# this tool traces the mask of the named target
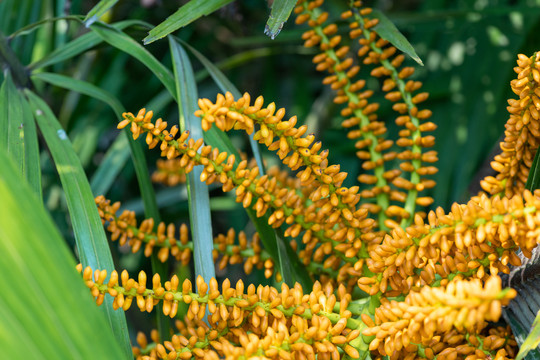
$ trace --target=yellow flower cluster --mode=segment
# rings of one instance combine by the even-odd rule
[[[285,235],[296,239],[303,231],[302,241],[305,245],[300,254],[306,264],[315,263],[324,264],[321,270],[339,274],[333,281],[348,283],[349,288],[354,287],[363,270],[364,258],[368,256],[366,244],[378,244],[381,237],[374,231],[375,221],[368,217],[367,209],[355,207],[360,198],[357,186],[349,188],[341,186],[347,174],[341,171],[338,165],[327,165],[328,150],[321,151],[321,142],[314,143],[313,135],[304,136],[307,130],[305,126],[295,128],[296,117],[283,121],[284,109],[276,110],[273,103],[262,109],[264,99],[259,96],[251,106],[248,93],[236,101],[228,92],[225,96],[219,94],[215,104],[207,99],[201,99],[196,114],[202,118],[203,128],[207,130],[214,124],[226,131],[234,127],[252,133],[256,123],[261,128],[254,135],[259,142],[267,144],[271,150],[276,150],[282,161],[293,170],[298,170],[297,177],[299,181],[280,181],[270,173],[260,177],[258,167],[248,167],[246,160],[242,161],[235,167],[235,157],[208,146],[202,146],[202,140],[187,139],[189,134],[183,133],[177,140],[175,128],[168,132],[165,123],[159,118],[154,125],[149,114],[143,108],[136,117],[130,113],[123,114],[125,119],[117,126],[121,128],[129,125],[135,138],[142,133],[151,134],[146,140],[150,147],[161,140],[162,155],[170,159],[180,158],[180,164],[188,174],[195,165],[204,165],[200,180],[208,184],[218,181],[222,183],[224,192],[236,188],[236,201],[256,210],[257,216],[262,216],[272,210],[267,222],[274,227],[286,224]]]
[[[359,358],[359,349],[352,345],[361,342],[360,331],[365,327],[361,321],[353,319],[353,314],[348,308],[352,297],[342,285],[336,291],[329,285],[323,287],[317,282],[310,293],[304,294],[298,283],[293,289],[283,284],[280,291],[273,287],[248,285],[247,290],[240,279],[233,288],[228,278],[223,282],[220,291],[216,280],[212,278],[207,285],[199,275],[196,283],[197,291],[192,290],[192,283],[187,279],[181,284],[177,276],[162,284],[158,274],[152,277],[152,288],[146,288],[147,278],[145,272],[140,272],[137,279],[130,278],[125,269],[120,276],[114,270],[106,283],[107,271],[101,270],[83,269],[79,263],[78,269],[83,275],[83,279],[98,303],[102,303],[106,294],[114,297],[113,308],[129,309],[134,300],[140,310],[150,312],[158,302],[162,302],[164,315],[176,317],[179,302],[190,305],[185,319],[192,324],[179,334],[155,347],[155,353],[160,358],[173,359],[206,358],[210,359],[217,358],[237,359],[258,356],[273,359],[317,358],[324,359],[339,359],[341,351],[353,358]],[[208,326],[201,322],[207,312]],[[145,344],[145,339],[139,337],[139,342]],[[147,352],[143,349],[137,352]]]
[[[520,250],[526,256],[530,257],[532,251],[537,245],[540,228],[540,192],[531,193],[525,190],[523,197],[517,195],[511,198],[488,197],[484,194],[473,198],[465,205],[454,204],[448,215],[440,208],[428,214],[428,224],[419,216],[415,217],[415,224],[405,230],[398,228],[385,237],[384,241],[370,252],[370,258],[366,263],[375,276],[361,278],[357,286],[372,295],[382,292],[394,296],[437,283],[444,284],[456,274],[484,279],[499,272],[510,273],[509,265],[519,266],[522,262],[516,253]]]
[[[357,156],[363,161],[362,166],[365,171],[373,171],[373,174],[364,173],[358,177],[359,181],[371,187],[360,192],[363,198],[376,198],[376,204],[365,202],[360,206],[368,208],[371,212],[379,212],[380,227],[393,228],[411,223],[415,209],[415,204],[426,206],[431,204],[433,199],[429,197],[418,197],[416,193],[435,186],[435,181],[424,178],[437,172],[437,168],[428,164],[438,161],[436,151],[423,151],[434,145],[434,136],[422,134],[436,130],[436,124],[426,121],[431,115],[430,109],[419,110],[416,105],[428,99],[428,92],[414,94],[423,84],[414,80],[404,81],[414,73],[414,67],[404,67],[400,70],[405,55],[395,55],[397,50],[385,40],[379,37],[376,31],[378,20],[369,18],[371,8],[361,8],[361,1],[354,1],[352,10],[348,10],[342,14],[342,19],[349,21],[349,36],[352,41],[357,39],[360,47],[356,54],[352,54],[350,45],[341,45],[343,40],[335,23],[328,23],[329,14],[319,9],[323,2],[322,0],[299,1],[295,11],[298,15],[296,19],[297,25],[307,22],[311,29],[302,34],[307,47],[319,46],[321,53],[315,56],[313,61],[317,64],[317,70],[330,73],[322,82],[337,92],[333,102],[347,105],[340,113],[345,119],[342,126],[351,129],[348,134],[349,139],[356,139]],[[395,151],[393,141],[385,138],[387,130],[384,122],[378,119],[377,112],[379,104],[369,102],[370,97],[374,94],[373,90],[365,89],[366,81],[358,76],[360,72],[360,62],[372,68],[369,75],[384,79],[382,89],[386,93],[385,98],[395,103],[391,107],[400,114],[396,119],[396,124],[401,127],[396,143],[402,151]],[[399,169],[385,169],[385,163],[396,159],[400,161]],[[404,204],[405,206],[391,205],[390,201]]]
[[[532,57],[521,54],[518,56],[517,65],[513,70],[518,74],[517,78],[511,81],[512,90],[520,99],[508,99],[510,117],[505,126],[505,140],[500,145],[502,153],[496,156],[490,165],[498,173],[496,177],[490,176],[481,181],[482,188],[489,193],[503,195],[510,197],[523,191],[535,155],[540,143],[540,52],[536,52]]]
[[[121,246],[126,244],[130,246],[133,253],[138,252],[144,245],[144,255],[149,258],[157,248],[157,257],[162,262],[166,262],[171,254],[176,260],[181,261],[183,265],[187,265],[191,260],[193,248],[193,243],[189,240],[188,227],[182,223],[179,229],[179,238],[176,237],[176,226],[172,224],[167,225],[162,222],[157,226],[157,231],[154,231],[154,219],[144,219],[138,227],[134,211],[124,210],[118,217],[116,214],[121,205],[119,201],[113,204],[102,196],[98,196],[95,200],[98,207],[98,212],[104,224],[108,222],[107,230],[111,233],[111,241],[119,240]],[[218,261],[218,267],[223,270],[228,264],[232,265],[243,263],[245,274],[250,274],[254,268],[265,269],[265,277],[270,278],[274,271],[274,261],[261,246],[259,237],[256,232],[250,241],[243,231],[237,233],[231,228],[226,235],[218,234],[214,239],[214,248],[213,253],[214,261]]]
[[[380,307],[375,311],[375,322],[365,313],[361,318],[371,326],[363,331],[363,335],[376,337],[370,343],[369,348],[383,356],[390,356],[394,359],[407,359],[408,355],[416,353],[421,345],[427,359],[452,358],[451,354],[463,356],[474,355],[478,358],[487,358],[487,354],[482,350],[501,351],[500,355],[506,355],[506,350],[500,350],[507,342],[500,337],[488,345],[480,336],[475,345],[471,339],[486,327],[486,321],[497,322],[501,315],[501,306],[506,304],[517,295],[514,289],[501,290],[501,279],[497,276],[492,276],[484,284],[478,279],[468,281],[459,279],[449,282],[445,288],[424,286],[420,291],[411,291],[402,302],[383,299]],[[445,338],[445,334],[452,334],[451,339]],[[462,334],[471,334],[467,340]],[[478,342],[483,342],[483,346],[479,347]],[[443,356],[439,357],[439,353],[444,352]],[[476,354],[477,351],[484,354]]]

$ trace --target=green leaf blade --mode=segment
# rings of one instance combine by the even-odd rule
[[[90,184],[93,194],[106,196],[115,179],[124,167],[130,155],[129,148],[129,141],[128,139],[129,135],[125,132],[121,132],[107,151],[103,159],[90,180]]]
[[[26,100],[19,92],[16,88],[9,73],[6,73],[4,81],[0,90],[0,129],[3,129],[0,139],[0,147],[4,148],[16,163],[20,173],[24,176],[31,186],[32,190],[41,198],[41,174],[38,142],[36,128],[31,112],[30,107]]]
[[[97,34],[90,32],[79,37],[55,49],[40,59],[28,65],[28,69],[38,69],[59,63],[74,57],[90,49],[99,44],[103,41]],[[112,27],[119,30],[141,23],[139,20],[126,20],[114,24]]]
[[[274,0],[272,5],[271,12],[266,24],[264,33],[268,36],[273,40],[280,32],[284,24],[288,19],[297,2],[296,0]]]
[[[21,357],[21,351],[27,358],[49,358],[53,353],[55,358],[69,359],[82,358],[128,358],[115,341],[112,331],[107,327],[105,319],[96,306],[75,267],[75,262],[54,224],[38,199],[17,172],[15,165],[3,149],[0,149],[0,197],[2,201],[0,205],[0,250],[3,255],[0,261],[0,272],[10,275],[0,277],[0,287],[5,290],[0,298],[0,316],[2,323],[0,330],[0,353],[3,358],[15,359]],[[88,341],[88,334],[92,334],[92,341]]]
[[[233,1],[234,0],[192,0],[180,8],[173,14],[164,21],[150,31],[148,36],[142,40],[145,45],[146,45],[158,40],[183,27],[189,24],[202,16],[205,16]]]
[[[53,73],[41,72],[32,75],[32,79],[39,79],[53,85],[68,89],[97,99],[109,105],[114,111],[117,117],[120,118],[123,111],[123,106],[117,98],[110,93],[94,85],[87,82],[63,75]]]
[[[199,180],[204,166],[197,166],[187,175],[188,198],[192,236],[194,247],[193,255],[196,275],[201,275],[207,283],[211,278],[216,278],[212,254],[213,248],[213,239],[208,186]],[[190,61],[185,51],[180,44],[169,36],[169,44],[171,49],[180,117],[180,131],[189,130],[192,138],[196,139],[204,137],[200,121],[194,114],[198,100],[197,89]]]
[[[528,190],[532,192],[533,191],[539,188],[540,188],[540,151],[537,150],[532,164],[529,173],[525,187]]]
[[[519,351],[516,357],[516,360],[521,360],[525,358],[530,351],[536,349],[540,343],[540,310],[536,316],[529,334],[526,338],[521,346]]]
[[[373,28],[381,38],[390,42],[394,46],[411,57],[415,61],[422,66],[424,65],[422,61],[414,49],[405,36],[401,33],[387,16],[377,9],[373,9],[369,17],[374,18],[379,20],[379,23]]]
[[[92,8],[88,13],[84,20],[85,25],[88,27],[98,20],[118,2],[118,0],[102,0]]]
[[[87,178],[66,134],[51,110],[43,100],[30,91],[26,91],[26,95],[32,108],[32,112],[52,155],[64,189],[77,246],[79,256],[84,267],[90,266],[94,269],[106,269],[109,273],[113,270],[114,266],[103,227],[101,222]],[[102,309],[106,314],[110,325],[117,340],[121,345],[126,357],[131,356],[131,348],[124,313],[112,310],[112,299],[107,297]]]
[[[174,81],[171,72],[147,50],[133,39],[121,31],[113,27],[99,23],[95,23],[89,28],[93,31],[103,40],[109,44],[134,57],[145,65],[148,69],[152,71],[156,77],[160,80],[171,94],[175,94],[176,91]]]

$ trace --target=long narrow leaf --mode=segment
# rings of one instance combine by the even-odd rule
[[[149,34],[143,41],[145,45],[162,38],[168,35],[176,30],[189,24],[199,18],[199,17],[207,15],[233,1],[234,0],[192,0],[177,10],[176,12],[150,31]]]
[[[291,13],[297,2],[296,0],[274,0],[272,4],[271,12],[265,28],[265,34],[269,36],[272,39],[276,39],[275,38],[280,32],[284,24],[288,19]]]
[[[90,32],[79,37],[57,48],[42,58],[32,63],[28,67],[31,69],[38,69],[58,63],[62,62],[78,55],[90,49],[99,44],[103,41],[97,34]],[[141,24],[141,22],[137,20],[127,20],[116,23],[112,26],[116,29],[121,30],[131,26]]]
[[[215,277],[214,263],[212,255],[213,245],[212,226],[211,221],[208,186],[199,180],[204,167],[197,166],[187,175],[188,198],[192,236],[194,245],[194,262],[196,275],[200,275],[207,281]],[[197,89],[192,68],[188,57],[181,45],[169,36],[169,43],[172,55],[179,109],[179,123],[181,131],[189,130],[192,137],[196,139],[203,136],[202,127],[199,120],[194,115],[198,102]]]
[[[525,358],[530,351],[536,349],[540,343],[540,311],[539,311],[533,323],[529,334],[521,346],[519,352],[516,357],[516,360],[520,360]]]
[[[30,91],[25,91],[31,106],[34,117],[43,135],[54,160],[64,190],[75,237],[79,256],[83,265],[98,269],[114,270],[114,266],[104,231],[87,178],[66,134],[50,109],[44,101]],[[106,314],[110,325],[117,340],[122,347],[125,357],[130,356],[131,350],[125,317],[122,312],[114,311],[112,307],[112,298],[107,298],[102,309]]]
[[[0,146],[5,149],[15,162],[19,170],[19,173],[23,175],[29,183],[32,189],[38,196],[41,200],[41,175],[39,153],[36,128],[29,106],[26,100],[19,92],[16,88],[9,73],[6,73],[4,81],[0,90],[0,129],[3,129],[0,135]]]
[[[125,129],[115,142],[114,145],[108,153],[95,175],[92,179],[91,186],[94,195],[104,195],[109,188],[116,176],[123,167],[129,154],[131,153],[145,209],[145,214],[147,218],[153,218],[156,223],[160,223],[160,218],[153,188],[150,179],[145,157],[141,145],[131,138],[129,130]],[[115,113],[119,120],[123,111],[123,107],[119,101],[111,94],[89,83],[60,75],[48,73],[38,73],[34,77],[64,88],[90,96],[109,104]],[[161,311],[157,311],[159,333],[165,334],[169,333],[168,319],[163,315]],[[159,273],[162,278],[166,276],[166,266],[158,261],[156,253],[151,258],[154,273]],[[157,305],[158,310],[163,305]],[[130,147],[126,147],[127,143]]]
[[[114,6],[118,1],[119,0],[102,0],[92,8],[88,13],[84,20],[85,25],[88,27],[94,23],[96,21]]]
[[[123,109],[122,105],[118,99],[110,93],[100,88],[85,81],[72,78],[72,77],[56,74],[43,72],[32,75],[32,79],[39,79],[47,82],[51,84],[83,94],[87,95],[94,98],[102,101],[111,107],[120,119]]]
[[[0,297],[0,355],[1,359],[17,359],[22,357],[32,359],[43,359],[53,357],[59,359],[77,359],[108,358],[121,359],[128,358],[115,341],[114,335],[107,325],[105,318],[95,305],[79,274],[75,270],[75,262],[54,224],[38,199],[32,192],[30,188],[17,173],[16,167],[3,149],[0,149],[0,239],[0,273],[0,287],[3,291]]]
[[[32,79],[39,79],[54,85],[74,91],[97,99],[108,104],[114,111],[119,119],[123,110],[122,105],[118,99],[108,92],[98,87],[87,82],[70,77],[58,74],[42,72],[43,73],[37,73],[32,75]]]
[[[159,79],[172,94],[176,92],[174,81],[171,72],[149,52],[145,48],[123,32],[113,27],[100,23],[96,23],[89,28],[93,31],[106,42],[141,61],[147,68],[153,72],[155,76]]]

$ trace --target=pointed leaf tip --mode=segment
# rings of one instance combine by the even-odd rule
[[[417,54],[413,46],[409,42],[405,36],[401,33],[387,16],[377,9],[373,9],[369,17],[378,19],[379,23],[373,28],[379,35],[383,39],[388,41],[394,46],[411,57],[415,61],[420,65],[424,66],[423,62]]]
[[[192,0],[181,7],[164,21],[155,27],[150,31],[148,36],[143,39],[143,44],[146,45],[158,40],[183,27],[203,16],[205,16],[211,13],[233,1],[234,0]]]
[[[119,0],[102,0],[92,8],[88,13],[84,21],[85,27],[89,27],[97,21],[111,9]]]
[[[273,40],[275,39],[282,29],[285,23],[288,19],[293,9],[296,4],[296,0],[274,0],[269,18],[265,27],[264,34],[268,36]]]

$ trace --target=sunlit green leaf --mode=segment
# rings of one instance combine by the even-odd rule
[[[88,181],[80,162],[72,147],[69,139],[51,110],[43,100],[30,91],[25,91],[31,106],[33,115],[37,123],[54,160],[66,198],[70,217],[77,245],[78,255],[83,266],[90,266],[95,269],[105,269],[110,272],[114,269],[114,266],[107,241]],[[106,298],[104,305],[100,308],[106,313],[109,323],[118,342],[123,347],[125,357],[132,353],[124,313],[112,310],[112,298]]]
[[[0,243],[0,272],[5,275],[0,277],[0,286],[3,290],[0,300],[0,356],[5,359],[17,359],[22,357],[30,359],[44,359],[52,357],[58,359],[84,359],[101,358],[128,359],[127,354],[122,352],[102,313],[98,310],[80,276],[75,269],[75,261],[42,204],[19,174],[15,166],[4,150],[0,148]]]
[[[274,0],[272,4],[271,12],[265,27],[265,34],[267,35],[273,40],[280,32],[284,24],[288,19],[291,13],[297,2],[296,0]]]
[[[145,45],[162,38],[166,36],[180,28],[185,26],[199,18],[199,17],[207,15],[233,1],[234,0],[192,0],[180,8],[173,14],[160,24],[151,30],[150,30],[149,34],[143,41]]]
[[[19,171],[26,179],[35,193],[41,198],[41,175],[39,151],[36,128],[29,105],[25,98],[21,95],[14,85],[10,74],[6,71],[6,75],[0,91],[0,130],[0,147],[4,148],[15,162]]]

